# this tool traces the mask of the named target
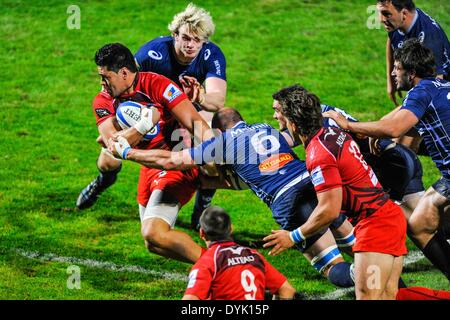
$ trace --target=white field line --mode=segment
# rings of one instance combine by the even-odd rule
[[[50,254],[44,254],[37,252],[28,252],[21,249],[14,250],[22,256],[30,259],[43,261],[44,262],[54,262],[69,263],[73,265],[83,265],[88,267],[109,270],[109,271],[138,273],[152,276],[158,278],[162,278],[168,280],[174,280],[187,282],[188,278],[187,275],[175,272],[149,270],[140,266],[126,265],[118,265],[111,262],[99,261],[91,259],[83,259],[72,257],[64,257],[49,253]]]
[[[308,297],[315,300],[338,300],[347,294],[354,291],[354,287],[349,287],[351,288],[346,288],[338,289],[330,293],[323,295]],[[404,266],[406,266],[415,263],[420,260],[424,258],[423,252],[419,251],[411,251],[406,257],[404,260]]]
[[[89,259],[82,259],[71,257],[63,257],[52,254],[42,254],[38,252],[28,252],[21,249],[17,249],[16,252],[21,255],[27,258],[46,262],[50,261],[74,264],[75,265],[83,265],[89,267],[103,269],[118,272],[126,272],[139,273],[169,280],[187,281],[188,277],[182,274],[173,272],[163,272],[146,269],[140,266],[124,265],[120,265],[110,262],[106,262]],[[338,300],[342,297],[355,290],[352,286],[351,288],[338,289],[330,293],[317,296],[308,296],[307,300]],[[404,260],[404,266],[412,264],[424,258],[422,252],[418,251],[411,251]]]

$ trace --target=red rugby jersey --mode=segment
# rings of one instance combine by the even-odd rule
[[[370,215],[382,206],[388,200],[389,196],[383,189],[371,167],[366,163],[362,155],[356,142],[352,139],[350,135],[336,128],[323,128],[306,143],[306,164],[317,193],[323,192],[338,187],[342,187],[343,197],[341,210],[351,219],[354,224],[358,221]]]
[[[207,299],[218,300],[264,300],[265,289],[268,288],[272,293],[276,293],[287,279],[278,271],[260,254],[256,251],[239,245],[231,241],[213,243],[192,268],[189,277],[189,282],[185,294],[194,295],[203,300]]]
[[[188,98],[182,90],[174,83],[170,79],[158,74],[150,72],[140,72],[136,74],[138,77],[134,92],[128,95],[123,95],[115,99],[108,94],[104,89],[94,98],[93,105],[94,114],[96,118],[97,126],[107,119],[115,116],[117,107],[121,102],[128,101],[134,101],[145,105],[150,104],[154,104],[156,108],[160,111],[161,117],[159,123],[160,133],[150,141],[139,146],[149,149],[156,148],[167,148],[173,145],[171,138],[172,132],[180,126],[171,113],[170,110],[176,106],[182,101]]]

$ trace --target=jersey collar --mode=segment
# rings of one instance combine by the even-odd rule
[[[133,82],[132,86],[134,89],[132,93],[128,94],[124,94],[119,97],[119,99],[127,98],[131,97],[135,95],[139,88],[138,87],[140,82],[139,81],[140,74],[138,70],[136,73],[136,76]]]
[[[323,127],[319,129],[316,133],[312,135],[305,141],[304,148],[306,149],[309,144],[313,138],[314,139],[317,136],[321,134],[324,130],[324,127]]]

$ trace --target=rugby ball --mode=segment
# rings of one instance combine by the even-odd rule
[[[120,103],[116,110],[116,118],[120,127],[123,129],[127,129],[134,126],[141,118],[141,113],[144,108],[148,108],[146,106],[134,101],[127,101]],[[150,140],[154,138],[158,134],[159,130],[159,123],[153,127],[153,129],[144,136],[144,140]]]

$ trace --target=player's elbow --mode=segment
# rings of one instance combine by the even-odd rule
[[[397,138],[403,135],[405,132],[402,128],[394,126],[387,126],[385,130],[386,136],[389,138]]]
[[[289,300],[294,298],[296,291],[289,283],[288,281],[285,281],[282,286],[278,289],[277,294],[278,298],[284,300]]]

